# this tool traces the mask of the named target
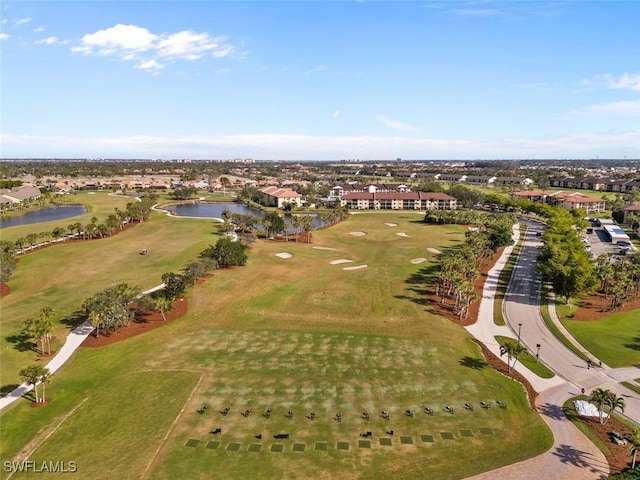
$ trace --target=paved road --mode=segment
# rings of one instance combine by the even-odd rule
[[[598,368],[589,368],[584,361],[564,346],[549,330],[542,319],[539,309],[539,279],[535,266],[541,237],[536,237],[531,227],[524,234],[524,240],[516,267],[504,303],[505,318],[513,331],[520,335],[521,340],[532,353],[537,351],[536,345],[541,344],[540,355],[541,360],[574,387],[575,394],[583,387],[588,392],[596,388],[600,388],[612,390],[625,399],[626,406],[624,416],[640,424],[640,396],[619,384],[620,379],[640,378],[640,368],[635,367],[622,369]],[[599,362],[594,357],[594,365]]]

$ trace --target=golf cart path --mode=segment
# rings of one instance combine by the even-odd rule
[[[57,353],[46,366],[49,370],[50,374],[54,374],[72,356],[75,351],[91,333],[95,329],[86,321],[72,330],[67,337],[64,344]],[[33,389],[33,384],[23,383],[13,390],[8,394],[0,399],[0,411],[17,400]],[[164,288],[163,283],[140,294],[142,296]]]

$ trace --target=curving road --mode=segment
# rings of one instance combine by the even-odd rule
[[[589,368],[585,362],[562,344],[545,325],[539,310],[539,296],[540,282],[535,265],[541,241],[535,234],[536,226],[532,223],[528,223],[518,261],[508,289],[504,304],[505,319],[513,331],[520,335],[521,340],[532,353],[537,351],[536,345],[541,344],[540,357],[543,362],[573,386],[576,393],[582,388],[589,392],[596,388],[610,389],[625,399],[626,406],[624,416],[635,422],[640,424],[640,396],[618,383],[622,380],[632,380],[640,377],[640,368],[636,367],[613,369],[606,366],[602,368]],[[590,355],[595,366],[600,361]],[[555,309],[550,309],[550,315],[555,316]]]

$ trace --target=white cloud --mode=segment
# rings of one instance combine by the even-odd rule
[[[226,56],[231,52],[233,47],[226,42],[226,37],[222,36],[215,38],[210,37],[209,33],[198,33],[190,31],[182,31],[167,36],[160,39],[155,47],[158,55],[162,57],[181,58],[189,60],[196,60],[209,53],[216,57],[221,57]]]
[[[591,88],[623,89],[624,90],[640,91],[640,74],[631,74],[625,73],[619,76],[613,74],[607,73],[605,74],[597,75],[589,79],[584,79],[581,83],[584,87]]]
[[[229,73],[231,70],[230,68],[226,67],[227,68],[223,68],[216,70],[215,74],[221,75]]]
[[[113,27],[84,35],[81,40],[81,45],[72,48],[72,51],[86,55],[94,54],[105,55],[125,54],[133,51],[138,52],[142,52],[150,49],[158,37],[144,28],[133,25],[128,25],[118,24]]]
[[[154,34],[145,28],[134,25],[118,24],[112,27],[82,36],[80,44],[71,48],[73,52],[85,55],[97,55],[113,57],[123,61],[135,61],[139,63],[135,67],[158,73],[158,65],[164,65],[165,61],[174,61],[178,59],[193,61],[208,56],[219,58],[229,56],[235,49],[224,36],[212,37],[207,32],[199,33],[188,30],[171,33]],[[150,64],[151,68],[145,68],[140,65]],[[156,63],[149,63],[151,59]]]
[[[311,69],[304,72],[305,75],[309,75],[313,73],[326,71],[326,66],[322,64],[320,64]]]
[[[618,102],[615,102],[603,104],[591,105],[581,109],[571,110],[568,115],[576,116],[599,115],[633,116],[640,116],[640,101],[622,101]]]
[[[341,114],[341,111],[338,109],[336,109],[333,114],[333,118],[339,118]]]
[[[142,61],[136,65],[135,69],[136,68],[144,70],[154,74],[158,74],[160,70],[164,69],[164,65],[160,64],[160,63],[153,59],[148,60]]]
[[[382,114],[378,114],[376,118],[380,122],[392,129],[400,131],[415,131],[416,129],[415,127],[409,124],[389,119],[388,117]]]
[[[13,23],[14,27],[18,27],[20,26],[28,23],[31,22],[32,18],[24,17],[25,18],[20,18],[13,21]]]
[[[601,133],[579,133],[556,136],[528,138],[500,138],[488,140],[386,136],[324,136],[273,134],[247,134],[220,136],[146,136],[142,135],[125,137],[74,137],[0,134],[4,157],[62,157],[157,158],[169,159],[174,158],[233,158],[239,156],[261,159],[331,159],[352,158],[375,159],[393,158],[430,159],[569,158],[621,158],[631,152],[637,152],[637,146],[640,142],[640,129],[624,131]]]
[[[45,29],[45,28],[41,26],[39,27],[35,27],[33,30],[34,33],[40,33],[44,31]]]
[[[2,32],[0,32],[0,40],[5,40],[11,37],[9,36],[11,35]]]
[[[35,42],[37,44],[43,44],[47,45],[62,44],[68,43],[68,41],[63,41],[54,36],[50,36],[45,38],[44,38]]]

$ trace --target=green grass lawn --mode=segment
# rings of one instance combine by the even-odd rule
[[[251,246],[247,267],[220,270],[188,295],[189,313],[180,319],[138,337],[97,349],[81,348],[46,389],[52,403],[33,410],[25,399],[1,413],[1,460],[35,449],[32,459],[70,459],[70,451],[77,457],[79,472],[90,478],[138,478],[149,465],[149,478],[208,478],[220,471],[227,478],[460,478],[537,455],[551,446],[551,434],[535,412],[530,410],[521,386],[490,369],[464,329],[436,315],[424,298],[426,283],[435,273],[437,257],[426,248],[445,249],[463,240],[464,228],[456,226],[428,226],[420,223],[421,215],[403,212],[360,213],[331,228],[313,233],[313,244],[258,241]],[[212,235],[208,223],[156,217],[145,227],[158,226],[166,242],[175,242],[182,256],[195,255]],[[509,409],[481,409],[479,401],[507,401]],[[371,448],[358,448],[359,433],[373,431]],[[30,296],[25,294],[13,307],[17,313],[21,304],[37,311]],[[147,240],[144,224],[131,230],[137,242]],[[389,428],[395,431],[391,447],[379,444]],[[279,430],[292,435],[288,443],[272,439]],[[52,290],[46,290],[40,302],[54,301]],[[195,410],[205,402],[212,407],[201,416]],[[227,417],[217,413],[224,405],[233,408]],[[218,426],[224,430],[219,438],[207,433]],[[220,440],[219,449],[205,448],[210,440]],[[101,275],[99,269],[82,280],[86,283]],[[293,451],[292,443],[305,444],[305,452]],[[34,263],[23,266],[23,275],[33,273]],[[421,412],[426,405],[436,410],[432,417]],[[382,409],[392,412],[390,421],[378,415]],[[350,450],[337,450],[337,442],[347,442]],[[268,420],[260,414],[268,407],[274,411]],[[273,444],[284,444],[282,453],[271,451]],[[364,409],[372,414],[368,422],[359,416]],[[283,251],[294,255],[287,260],[275,256]],[[247,451],[251,444],[261,444],[260,452]],[[402,414],[406,409],[417,410],[414,418]],[[315,450],[316,443],[327,443],[327,450]],[[463,409],[466,402],[475,404],[474,412]],[[313,422],[304,417],[311,410],[317,415]],[[283,416],[288,409],[295,411],[293,420]],[[96,254],[95,260],[108,256],[106,249]],[[410,437],[414,444],[401,443],[399,437]],[[454,415],[444,412],[446,404],[454,407]],[[196,447],[184,446],[190,440],[200,440]],[[433,436],[434,442],[422,442],[421,436]],[[250,407],[252,414],[246,418],[239,414]],[[331,265],[342,258],[353,262]],[[410,263],[417,258],[427,259],[421,264]],[[342,422],[331,419],[341,411]],[[181,266],[187,258],[171,260]],[[65,281],[84,289],[69,277]],[[314,245],[336,250],[317,250]],[[122,252],[123,245],[109,252]],[[343,269],[368,265],[358,270]]]
[[[535,355],[528,351],[524,351],[518,358],[518,362],[523,365],[538,376],[542,378],[551,378],[556,375],[548,368],[543,364],[537,361]],[[496,340],[501,346],[506,341],[511,339],[508,337],[500,336],[496,336]]]
[[[17,373],[21,368],[35,360],[36,355],[20,336],[20,325],[26,319],[37,315],[41,308],[49,306],[55,309],[57,324],[54,336],[61,340],[65,338],[68,332],[69,317],[78,309],[85,298],[114,283],[126,282],[146,289],[162,283],[161,276],[168,271],[177,271],[209,244],[215,243],[217,230],[213,223],[205,220],[173,219],[154,212],[150,220],[111,237],[83,242],[71,241],[54,245],[19,257],[18,265],[9,282],[12,294],[2,299],[2,309],[0,347],[0,376],[3,385],[19,383]],[[151,252],[146,257],[138,254],[144,247]],[[54,342],[53,349],[57,350],[60,345]]]
[[[586,348],[598,358],[608,365],[615,367],[631,366],[640,364],[640,328],[638,321],[640,310],[633,310],[609,316],[600,320],[588,322],[582,322],[570,320],[563,320],[563,324],[572,335]]]

